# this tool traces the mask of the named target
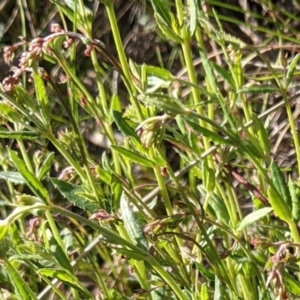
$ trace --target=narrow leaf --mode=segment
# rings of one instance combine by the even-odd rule
[[[290,211],[287,205],[276,190],[271,187],[268,190],[268,199],[271,205],[274,210],[274,213],[282,220],[288,223],[292,222],[291,212]]]
[[[92,299],[94,298],[92,294],[80,283],[76,276],[73,275],[65,270],[58,270],[46,268],[42,268],[44,269],[40,269],[36,272],[40,275],[42,275],[47,277],[56,278],[68,286],[75,289],[80,292],[81,292],[85,300],[86,299]]]
[[[51,152],[46,158],[43,163],[38,173],[38,178],[39,180],[43,180],[44,178],[50,170],[52,166],[54,160],[55,154],[54,152]]]
[[[36,65],[34,63],[33,65],[33,70],[34,68],[33,76],[34,80],[35,90],[37,96],[38,104],[41,113],[44,119],[47,123],[48,124],[50,120],[51,111],[51,107],[49,105],[49,101],[46,89],[42,77],[39,72]]]
[[[55,258],[58,263],[62,268],[63,269],[70,271],[68,272],[73,272],[73,270],[69,260],[64,251],[60,246],[50,230],[51,229],[46,229],[46,235],[47,243],[46,241],[49,250]]]
[[[14,151],[10,150],[9,152],[12,159],[16,167],[24,178],[27,184],[37,197],[38,197],[42,200],[47,204],[49,202],[49,198],[47,190],[44,187],[41,183],[36,177],[35,175],[28,170],[24,162],[17,155]]]
[[[228,139],[226,139],[214,132],[205,128],[194,122],[187,119],[185,119],[186,123],[190,126],[198,133],[199,133],[213,141],[219,144],[227,144],[231,145],[233,142]]]
[[[25,300],[29,300],[36,299],[35,295],[23,278],[19,275],[20,272],[16,270],[14,266],[8,260],[4,260],[3,265],[3,271],[5,271],[8,276],[10,280],[9,279],[10,284],[14,287],[15,293],[19,299]]]
[[[256,222],[257,221],[269,214],[269,213],[273,211],[273,208],[271,207],[265,207],[254,211],[245,217],[241,222],[237,229],[239,231],[240,231]]]
[[[237,91],[237,93],[253,93],[255,94],[260,93],[268,93],[277,92],[278,90],[279,89],[275,86],[271,85],[264,84],[266,85],[261,84],[263,85],[253,85],[248,87],[244,87],[243,89]]]
[[[270,155],[269,154],[271,150],[271,144],[269,139],[268,134],[260,119],[258,118],[256,114],[252,113],[252,118],[256,132],[259,138],[258,139],[266,155]]]
[[[27,131],[16,131],[0,130],[0,138],[15,139],[27,139],[29,140],[34,139],[40,136],[40,134],[39,132]]]
[[[136,163],[143,165],[147,167],[154,168],[152,167],[156,166],[155,162],[152,161],[134,152],[124,148],[116,146],[111,146],[113,150],[117,152],[123,156]]]
[[[151,0],[151,2],[153,9],[155,12],[161,19],[166,25],[171,27],[171,19],[170,14],[168,9],[165,5],[163,1],[159,0]]]
[[[274,186],[284,201],[287,205],[290,211],[292,207],[292,202],[291,197],[288,186],[286,182],[283,174],[280,169],[274,161],[273,161],[270,166],[271,170],[272,181],[274,184]]]
[[[121,112],[116,111],[112,111],[113,117],[114,120],[116,124],[119,129],[125,136],[129,136],[133,137],[138,140],[137,134],[136,133],[134,129],[128,125],[128,124],[124,119]]]
[[[195,0],[190,0],[189,2],[189,6],[190,24],[190,36],[192,37],[194,35],[197,25],[197,1]]]
[[[227,81],[232,88],[235,89],[235,83],[231,73],[223,68],[217,64],[213,62],[211,62],[211,65],[216,72],[220,75],[222,76],[220,77]]]
[[[298,53],[293,59],[289,66],[288,71],[287,69],[286,80],[286,87],[287,89],[292,79],[297,66],[299,61],[300,55],[300,53]]]
[[[124,226],[133,244],[146,251],[148,247],[148,243],[143,232],[143,229],[139,221],[135,215],[132,208],[130,206],[128,202],[128,200],[124,192],[121,197],[120,203],[120,207],[123,221],[124,222]]]
[[[299,198],[296,192],[295,185],[291,178],[290,177],[288,183],[289,191],[291,196],[292,206],[292,216],[294,221],[297,222],[300,220],[300,207]]]

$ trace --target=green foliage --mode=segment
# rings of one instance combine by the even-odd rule
[[[294,105],[298,100],[299,53],[298,17],[286,8],[268,1],[254,9],[251,3],[186,0],[131,2],[124,6],[121,1],[61,1],[51,0],[43,8],[38,1],[18,1],[15,8],[17,22],[9,22],[11,8],[5,0],[0,15],[7,23],[4,31],[0,23],[1,43],[13,42],[5,47],[3,60],[12,70],[0,84],[0,256],[2,265],[0,298],[19,299],[193,299],[299,299],[300,260],[299,205],[300,151],[296,117],[300,114]],[[131,32],[126,36],[122,16],[137,21],[129,25]],[[151,47],[151,60],[147,58],[146,46]]]

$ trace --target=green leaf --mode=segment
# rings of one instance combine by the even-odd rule
[[[23,123],[24,121],[23,117],[15,107],[10,107],[12,106],[7,103],[2,101],[0,101],[0,116],[3,116],[3,118],[11,122],[19,124]]]
[[[172,79],[172,75],[170,71],[166,69],[154,66],[152,66],[146,65],[145,67],[147,75],[152,75],[156,77],[158,77],[166,81],[170,80]]]
[[[33,70],[34,70],[33,74],[35,89],[36,97],[37,95],[38,106],[43,117],[43,123],[48,125],[50,121],[51,117],[51,106],[49,105],[49,101],[47,92],[42,77],[39,72],[36,64],[33,64]]]
[[[119,129],[125,136],[129,136],[134,137],[137,141],[138,139],[137,135],[134,129],[128,125],[128,123],[124,120],[121,112],[116,111],[112,111],[113,117],[116,124]]]
[[[262,93],[268,93],[277,92],[278,90],[279,89],[275,86],[266,84],[261,84],[263,85],[254,85],[246,87],[240,90],[237,90],[237,93],[255,93],[253,94]]]
[[[107,300],[130,300],[130,299],[121,295],[118,291],[113,289],[109,289],[108,292],[108,296]]]
[[[211,62],[211,65],[213,68],[221,77],[222,78],[228,82],[230,86],[234,89],[236,88],[234,80],[231,73],[223,68],[217,64],[213,62]]]
[[[290,177],[288,183],[289,191],[291,196],[292,206],[292,216],[294,221],[297,222],[300,220],[300,207],[299,198],[296,192],[295,185],[292,179]]]
[[[0,171],[0,178],[5,180],[9,182],[11,182],[15,184],[26,184],[26,180],[24,178],[21,174],[22,173],[10,171]]]
[[[124,221],[124,226],[133,244],[146,251],[148,247],[148,243],[143,232],[143,229],[141,225],[133,211],[131,207],[129,206],[127,197],[126,197],[124,191],[123,193],[120,202],[120,207],[123,223]]]
[[[8,231],[9,225],[8,221],[5,219],[1,220],[0,221],[0,247],[2,246],[2,242],[3,240],[6,236]],[[1,252],[0,259],[4,257],[3,256]]]
[[[152,168],[156,166],[155,162],[152,161],[134,152],[124,148],[117,146],[113,146],[115,145],[111,146],[112,149],[123,156],[136,163]]]
[[[115,112],[120,112],[121,114],[122,110],[122,104],[120,100],[120,96],[119,98],[118,94],[114,94],[111,99],[111,104],[110,108],[112,112],[117,111]]]
[[[212,193],[214,190],[215,186],[216,176],[215,171],[211,168],[209,167],[207,159],[204,159],[202,164],[203,174],[203,181],[205,188],[208,193]]]
[[[15,95],[17,99],[18,102],[23,104],[27,106],[32,112],[36,112],[38,111],[36,105],[36,104],[33,99],[34,98],[30,96],[28,92],[23,86],[15,85],[14,88]]]
[[[223,200],[220,198],[214,193],[213,192],[210,196],[208,203],[209,211],[214,215],[218,218],[217,219],[221,221],[228,226],[230,225],[230,217],[226,206]],[[199,185],[198,188],[201,193],[201,194],[206,195],[207,193],[203,186]]]
[[[262,148],[264,151],[265,155],[269,156],[271,149],[271,144],[269,139],[268,134],[260,119],[258,118],[256,114],[253,113],[252,115],[252,119],[254,124],[255,132],[257,133],[259,142],[260,143]]]
[[[8,275],[9,279],[9,283],[13,286],[15,293],[19,299],[25,300],[29,300],[36,299],[36,295],[34,293],[30,288],[27,282],[20,276],[20,272],[7,260],[3,260],[2,263],[3,267],[3,271]]]
[[[196,123],[185,118],[185,122],[190,126],[198,133],[202,134],[202,135],[219,144],[223,144],[232,145],[233,141],[226,139],[214,132],[203,127]]]
[[[45,268],[37,270],[37,274],[48,277],[55,278],[62,282],[68,286],[75,289],[80,292],[81,292],[84,299],[94,299],[93,295],[80,283],[76,276],[75,276],[66,270],[57,270],[48,268]]]
[[[291,211],[292,209],[292,201],[288,186],[288,185],[285,180],[284,176],[280,169],[274,161],[271,164],[270,168],[271,170],[271,178],[274,185],[274,186],[286,204],[289,210]]]
[[[68,183],[57,179],[55,178],[51,178],[51,181],[55,187],[59,190],[61,194],[75,206],[76,206],[84,210],[88,210],[89,211],[94,212],[100,209],[100,207],[99,203],[95,202],[88,201],[87,199],[78,195],[78,193],[82,193],[84,192],[83,188],[77,185]]]
[[[100,179],[108,185],[110,185],[112,181],[112,175],[110,173],[103,169],[98,166],[96,166],[96,172]]]
[[[201,298],[199,299],[204,300],[209,300],[209,297],[207,285],[208,284],[204,283],[201,285],[201,290],[200,294],[201,292]]]
[[[165,24],[167,26],[171,27],[171,17],[169,11],[169,9],[165,6],[164,1],[158,0],[151,0],[151,2],[153,9],[157,15]]]
[[[10,150],[9,151],[10,155],[16,167],[24,178],[27,184],[37,197],[41,199],[44,203],[48,204],[49,202],[49,196],[47,191],[43,185],[41,183],[36,177],[35,175],[28,170],[24,162],[17,155],[14,151]]]
[[[0,138],[15,139],[26,139],[31,140],[36,138],[40,136],[41,135],[39,132],[27,131],[14,131],[4,130],[0,130]]]
[[[179,100],[175,98],[165,95],[157,93],[151,93],[144,95],[139,95],[137,99],[147,105],[155,107],[161,111],[171,115],[184,114],[188,113],[189,112]]]
[[[158,26],[162,33],[163,33],[165,37],[172,41],[176,43],[181,43],[183,42],[181,38],[176,34],[172,28],[174,26],[166,25],[166,24],[162,19],[160,16],[155,13],[155,15],[154,15]],[[171,23],[173,23],[172,21]]]
[[[274,188],[270,187],[269,186],[268,193],[268,199],[271,205],[274,210],[274,213],[282,220],[288,223],[292,222],[291,212],[290,211],[287,205],[278,192]]]
[[[189,28],[190,32],[190,36],[191,38],[194,34],[197,26],[197,1],[195,0],[190,0],[189,2],[189,6],[190,24]]]
[[[265,207],[263,208],[262,208],[252,212],[243,219],[237,229],[237,231],[240,231],[264,217],[274,210],[273,209],[272,207]]]
[[[286,88],[288,88],[288,86],[289,86],[292,79],[297,66],[299,61],[300,55],[300,53],[298,53],[293,59],[289,66],[289,67],[286,74],[286,80],[285,85],[286,83]]]
[[[45,244],[48,249],[48,250],[55,258],[58,263],[63,269],[67,270],[72,273],[73,273],[73,270],[69,260],[64,251],[56,240],[54,236],[49,228],[47,228],[45,234],[46,235],[46,239]]]
[[[283,275],[284,281],[288,291],[292,294],[298,297],[300,297],[300,288],[299,281],[292,276],[285,270],[283,270],[284,276]]]
[[[82,10],[80,5],[76,5],[73,0],[69,0],[65,1],[67,5],[63,3],[61,3],[57,0],[50,0],[50,2],[54,3],[69,19],[72,23],[76,23],[78,24],[78,28],[82,31],[87,35],[84,29],[86,25],[87,27],[92,21],[93,15],[92,11],[88,8],[84,6]],[[77,11],[78,13],[76,15],[74,14],[75,10],[75,6],[77,6]],[[105,0],[106,3],[110,0]],[[100,1],[104,3],[104,0]]]
[[[39,171],[37,176],[39,180],[43,180],[46,175],[47,175],[51,168],[54,160],[55,154],[56,153],[52,152],[48,154],[43,163]]]

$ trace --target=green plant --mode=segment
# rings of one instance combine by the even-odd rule
[[[150,0],[146,11],[153,15],[158,37],[177,48],[174,59],[181,64],[180,73],[173,72],[171,54],[167,63],[160,59],[160,66],[136,63],[127,57],[120,33],[113,1],[94,1],[94,12],[81,1],[53,1],[51,5],[58,11],[64,28],[52,23],[51,32],[28,40],[22,40],[4,48],[4,61],[11,66],[14,56],[19,56],[19,64],[11,69],[12,73],[3,80],[0,91],[0,143],[2,219],[0,224],[2,297],[8,295],[13,299],[47,299],[50,294],[56,299],[127,299],[131,297],[150,299],[296,299],[300,296],[299,282],[299,186],[300,160],[299,143],[292,102],[299,93],[292,95],[298,70],[299,54],[288,60],[282,50],[299,48],[292,24],[297,19],[286,10],[279,10],[281,18],[276,18],[274,6],[268,0],[264,4],[271,16],[264,19],[269,24],[274,24],[274,31],[261,26],[256,27],[260,34],[268,33],[270,37],[261,45],[247,43],[224,30],[224,21],[238,25],[235,17],[229,18],[221,13],[223,8],[248,15],[244,8],[211,1],[205,1],[206,10],[198,1],[172,1]],[[272,114],[284,109],[287,116],[286,126],[291,127],[291,148],[295,150],[295,171],[288,178],[274,157],[279,145],[271,138]],[[93,25],[98,7],[106,11],[116,51],[116,55],[101,41],[94,37]],[[91,154],[83,127],[95,127],[108,141],[109,147],[101,153]],[[88,88],[79,69],[80,61],[88,63],[95,76],[95,91]],[[262,21],[262,15],[250,12],[242,26],[252,32],[254,38],[252,18]],[[24,15],[31,10],[19,1],[23,35],[27,36]],[[272,49],[279,49],[276,64],[263,54]],[[180,166],[175,170],[167,146],[171,144]],[[282,18],[291,35],[282,34]],[[251,211],[244,208],[242,198],[251,203]],[[118,74],[120,88],[116,91],[114,74]],[[213,54],[208,53],[208,40],[215,50]],[[273,38],[279,45],[269,46]],[[274,96],[278,103],[268,104]],[[53,73],[56,66],[60,77]],[[192,59],[195,52],[200,59]],[[263,70],[256,73],[256,65]]]

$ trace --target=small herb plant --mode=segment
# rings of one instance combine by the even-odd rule
[[[276,11],[271,1],[265,1],[262,13],[258,14],[241,7],[218,2],[152,0],[130,6],[142,5],[156,35],[156,64],[135,62],[127,55],[113,0],[92,1],[93,7],[81,1],[51,1],[47,5],[55,12],[57,22],[35,36],[29,22],[36,1],[17,1],[23,38],[3,48],[4,62],[12,68],[0,86],[0,179],[1,219],[0,223],[1,299],[181,299],[243,299],[247,300],[270,299],[296,299],[300,298],[299,277],[299,193],[300,151],[294,102],[298,99],[297,85],[299,50],[298,34],[293,26],[297,17],[281,8]],[[105,11],[111,36],[109,45],[94,35],[97,11]],[[93,131],[103,138],[102,150],[92,151],[89,142]],[[284,151],[283,143],[294,154],[289,158],[294,164],[283,165],[278,158]],[[248,32],[248,40],[227,32],[228,24]],[[159,43],[173,47],[167,58],[163,59]],[[93,72],[92,85],[86,83],[86,72]],[[243,13],[246,21],[237,20],[234,12]],[[278,114],[284,114],[284,123],[278,125]],[[232,17],[224,14],[222,9],[232,12]],[[267,26],[257,25],[254,30],[254,20]],[[264,43],[255,42],[262,37],[266,39]],[[288,34],[283,33],[282,21]]]

